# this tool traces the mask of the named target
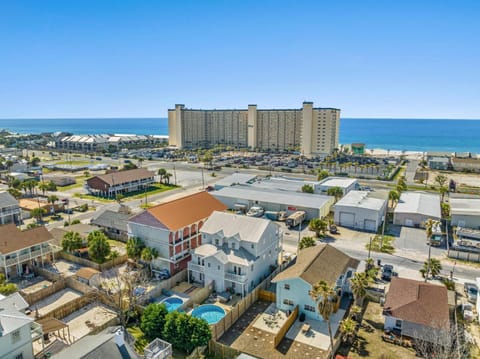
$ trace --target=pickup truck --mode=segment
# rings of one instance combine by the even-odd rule
[[[382,277],[381,275],[382,280],[390,281],[395,274],[394,273],[394,268],[392,265],[386,264],[385,264],[382,269]]]

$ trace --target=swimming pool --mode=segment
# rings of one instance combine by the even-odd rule
[[[183,300],[181,298],[175,297],[170,297],[165,299],[160,303],[164,303],[166,306],[168,312],[170,312],[176,310],[183,304]]]
[[[215,324],[222,319],[225,315],[226,314],[224,310],[220,307],[216,305],[210,304],[206,304],[208,305],[202,305],[193,310],[191,314],[192,316],[206,320],[208,324]]]

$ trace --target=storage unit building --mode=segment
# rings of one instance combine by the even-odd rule
[[[480,197],[475,198],[450,198],[451,225],[454,226],[469,228],[474,229],[480,229]]]
[[[384,216],[387,203],[385,199],[374,198],[370,197],[370,193],[365,191],[351,191],[337,202],[334,207],[334,220],[337,225],[362,230],[375,232],[381,224]]]
[[[440,196],[437,194],[422,192],[405,192],[401,194],[400,199],[394,211],[394,224],[412,227],[423,227],[426,220],[430,219],[437,220],[441,220]]]

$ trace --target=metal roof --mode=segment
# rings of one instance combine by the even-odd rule
[[[344,177],[328,177],[321,181],[320,181],[319,185],[321,186],[334,187],[346,188],[358,182],[358,180],[356,179]]]
[[[450,209],[451,215],[459,215],[480,216],[480,198],[450,198],[449,203],[450,201]]]
[[[404,213],[419,214],[427,216],[433,219],[441,219],[440,199],[440,195],[424,192],[403,192],[400,197],[400,199],[393,213]]]
[[[381,210],[385,204],[386,200],[379,199],[377,198],[373,198],[369,196],[370,192],[364,191],[350,191],[341,199],[335,204],[335,207],[340,206],[360,208],[372,210]]]
[[[330,204],[333,200],[333,197],[329,196],[315,194],[291,192],[272,189],[267,189],[244,186],[236,186],[232,187],[226,187],[218,191],[212,192],[212,195],[218,198],[222,197],[227,198],[241,199],[253,201],[257,201],[287,205],[309,208],[313,208],[318,209]]]
[[[257,176],[253,174],[237,173],[233,174],[221,179],[215,183],[215,186],[220,186],[225,187],[234,185],[239,184],[245,184],[254,180]]]

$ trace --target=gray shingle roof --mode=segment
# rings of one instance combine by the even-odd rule
[[[127,225],[128,221],[131,216],[130,214],[120,213],[109,210],[106,210],[95,219],[91,223],[100,227],[107,228],[113,228],[122,231],[127,232]]]
[[[29,307],[29,305],[26,301],[20,294],[21,293],[16,292],[0,300],[0,309],[6,310],[4,309],[23,311]]]
[[[8,207],[13,206],[18,206],[18,202],[9,192],[3,191],[4,192],[0,192],[0,208]]]

